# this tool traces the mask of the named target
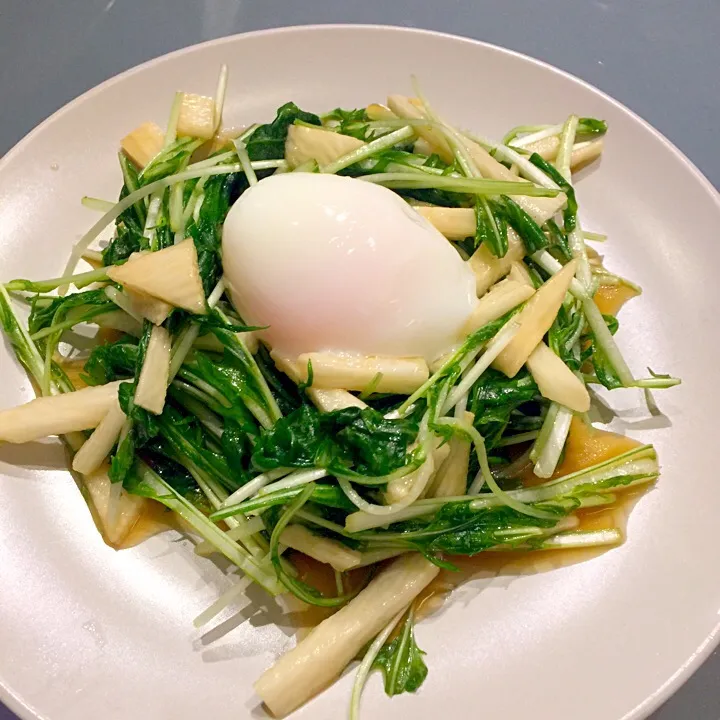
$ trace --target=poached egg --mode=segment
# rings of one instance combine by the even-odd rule
[[[258,334],[275,351],[289,358],[304,353],[326,351],[343,354],[405,357],[422,356],[430,363],[460,341],[462,328],[477,302],[474,274],[445,237],[391,190],[365,181],[335,175],[298,172],[269,176],[245,191],[231,208],[224,224],[222,245],[224,274],[233,302],[245,323],[269,327]]]

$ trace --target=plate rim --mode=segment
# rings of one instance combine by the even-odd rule
[[[589,82],[548,62],[509,48],[489,42],[451,33],[416,27],[367,23],[314,23],[273,27],[232,34],[185,46],[173,51],[159,55],[112,76],[77,96],[59,108],[29,131],[0,158],[0,175],[10,162],[48,126],[80,104],[120,82],[155,66],[207,47],[215,47],[234,43],[250,37],[304,33],[345,31],[397,33],[436,37],[459,43],[474,45],[525,61],[581,86],[629,117],[658,140],[692,173],[720,214],[720,192],[687,155],[653,125],[629,107]],[[720,644],[720,621],[682,664],[656,690],[618,720],[643,720],[670,698],[698,669]],[[22,720],[52,720],[49,716],[41,714],[31,704],[24,702],[0,676],[0,702]]]

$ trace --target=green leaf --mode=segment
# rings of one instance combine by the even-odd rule
[[[98,345],[94,347],[85,363],[83,379],[88,385],[103,385],[118,379],[124,379],[133,376],[135,367],[137,362],[138,346],[130,342],[128,338],[123,338],[117,342]]]
[[[502,373],[491,368],[486,371],[471,389],[468,408],[475,416],[474,424],[484,439],[488,450],[496,447],[517,409],[535,399],[539,392],[536,384],[527,370],[523,369],[512,378],[508,378]]]
[[[253,464],[262,471],[283,467],[314,467],[326,437],[320,429],[320,416],[318,411],[308,405],[303,405],[292,413],[279,419],[272,428],[262,433],[255,446],[253,457]]]
[[[239,481],[239,485],[245,484],[251,477],[249,469],[252,450],[252,446],[247,427],[241,427],[234,419],[226,418],[224,424],[221,440],[221,446],[228,466]]]
[[[456,503],[443,506],[433,521],[425,530],[429,534],[448,526],[448,530],[420,545],[426,553],[441,553],[471,556],[499,545],[524,546],[541,536],[543,530],[554,527],[559,519],[548,519],[532,518],[509,507],[503,505],[485,510],[475,511],[466,503]],[[571,503],[570,509],[574,509],[577,503]]]
[[[285,157],[285,142],[287,135],[288,127],[298,119],[309,124],[321,126],[321,122],[319,116],[301,110],[292,102],[288,102],[277,110],[276,117],[272,123],[262,125],[254,131],[246,143],[247,150],[250,160],[256,161],[260,160],[281,159]]]
[[[185,467],[162,454],[150,452],[143,452],[143,458],[148,466],[179,494],[203,513],[209,514],[212,509],[205,495]],[[130,481],[126,481],[125,486],[127,490]],[[137,477],[133,477],[133,481],[137,481]]]
[[[142,230],[138,231],[119,218],[116,224],[116,235],[113,239],[102,252],[103,266],[118,265],[126,262],[133,253],[140,251],[143,244],[143,239]]]
[[[582,137],[589,136],[599,136],[605,134],[608,128],[607,124],[605,121],[593,118],[584,117],[579,119],[577,130],[577,135]]]
[[[429,672],[423,658],[425,654],[417,645],[414,634],[414,617],[412,610],[408,615],[398,636],[383,647],[373,663],[373,667],[381,670],[384,676],[384,685],[386,694],[392,696],[407,692],[415,692],[424,682]]]
[[[557,169],[538,154],[534,153],[529,157],[529,161],[548,175],[561,189],[566,194],[567,200],[567,205],[563,212],[564,220],[564,229],[566,234],[570,233],[577,227],[577,218],[578,206],[574,189]]]
[[[508,250],[507,223],[502,215],[494,213],[487,199],[478,197],[475,204],[476,222],[475,248],[485,243],[496,257],[504,257]]]
[[[61,324],[65,325],[65,320],[72,311],[71,320],[77,324],[84,322],[96,316],[116,309],[115,304],[110,300],[102,289],[69,294],[65,296],[49,299],[45,297],[37,297],[33,299],[28,324],[29,332],[33,335],[46,328]]]
[[[351,136],[364,141],[372,140],[373,129],[368,126],[369,119],[364,108],[347,110],[341,108],[337,108],[323,116],[323,122],[332,129],[342,134]]]
[[[120,442],[115,453],[112,457],[108,475],[112,483],[124,482],[132,470],[135,460],[135,445],[134,434],[131,429]]]
[[[572,255],[569,245],[567,236],[552,218],[547,221],[545,227],[551,241],[550,250],[554,257],[564,264],[572,260]]]
[[[412,461],[407,448],[417,435],[419,425],[412,419],[388,419],[372,408],[349,408],[321,414],[317,409],[309,405],[304,405],[277,421],[271,429],[264,431],[256,443],[252,461],[261,471],[282,467],[323,467],[339,469],[352,469],[355,473],[372,477],[387,475]]]
[[[609,389],[615,389],[625,387],[605,353],[597,343],[593,343],[592,363],[598,380],[602,385]]]
[[[528,253],[531,254],[547,246],[548,240],[539,225],[516,203],[509,196],[503,195],[500,198],[492,201],[492,206],[495,213],[504,216],[508,224],[515,230],[522,240]]]
[[[238,183],[245,180],[243,174],[231,174],[212,177],[204,186],[202,202],[198,216],[189,223],[186,229],[186,236],[192,237],[197,251],[199,270],[206,296],[210,294],[222,274],[221,249],[223,225],[233,199],[239,192]]]
[[[201,145],[203,141],[195,138],[183,137],[178,139],[159,153],[138,173],[137,177],[140,187],[160,179],[177,173],[184,169],[194,151]]]
[[[286,564],[281,559],[279,549],[280,537],[292,518],[314,494],[314,484],[310,483],[303,489],[283,511],[272,530],[270,542],[270,553],[273,566],[279,579],[296,597],[309,604],[324,607],[337,607],[344,604],[357,594],[363,587],[358,587],[355,591],[329,598],[323,595],[320,591],[290,574],[286,568]],[[266,520],[269,515],[265,515]]]
[[[568,304],[562,304],[548,334],[548,343],[553,352],[557,355],[574,371],[579,371],[583,362],[578,341],[582,334],[585,327],[585,320],[579,300]]]
[[[185,415],[172,405],[166,404],[163,414],[156,418],[155,422],[162,440],[162,447],[169,456],[184,465],[191,463],[190,467],[194,466],[214,480],[228,491],[233,492],[245,482],[247,476],[243,471],[235,472],[227,461],[224,455],[210,448],[206,432],[200,423],[192,416]]]

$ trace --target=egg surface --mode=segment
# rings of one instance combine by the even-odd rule
[[[222,244],[224,274],[234,304],[246,323],[269,327],[259,334],[273,349],[290,358],[307,352],[326,351],[364,355],[421,356],[431,362],[459,340],[462,327],[477,302],[473,272],[444,237],[392,190],[359,179],[312,173],[297,172],[269,176],[244,192],[230,210],[224,223]]]

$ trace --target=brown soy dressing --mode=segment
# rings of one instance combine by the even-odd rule
[[[505,575],[532,574],[570,565],[596,557],[612,547],[598,548],[530,551],[484,552],[472,557],[456,556],[446,558],[459,568],[459,572],[442,570],[438,576],[423,592],[417,600],[417,613],[420,618],[437,611],[442,606],[452,590],[472,578]],[[563,458],[552,479],[578,471],[615,457],[642,444],[627,437],[588,426],[578,418],[573,418]],[[630,511],[646,488],[621,492],[616,503],[611,506],[577,512],[580,522],[577,530],[595,530],[617,528],[624,532]],[[530,468],[521,478],[525,487],[548,481],[536,477]]]
[[[116,549],[126,549],[138,545],[151,537],[167,530],[175,530],[183,532],[183,528],[178,520],[178,516],[160,503],[153,500],[150,500],[144,504],[144,510],[130,531],[119,544],[115,545]]]
[[[601,313],[608,315],[616,315],[625,303],[638,295],[638,292],[632,288],[625,285],[601,285],[593,297]]]

